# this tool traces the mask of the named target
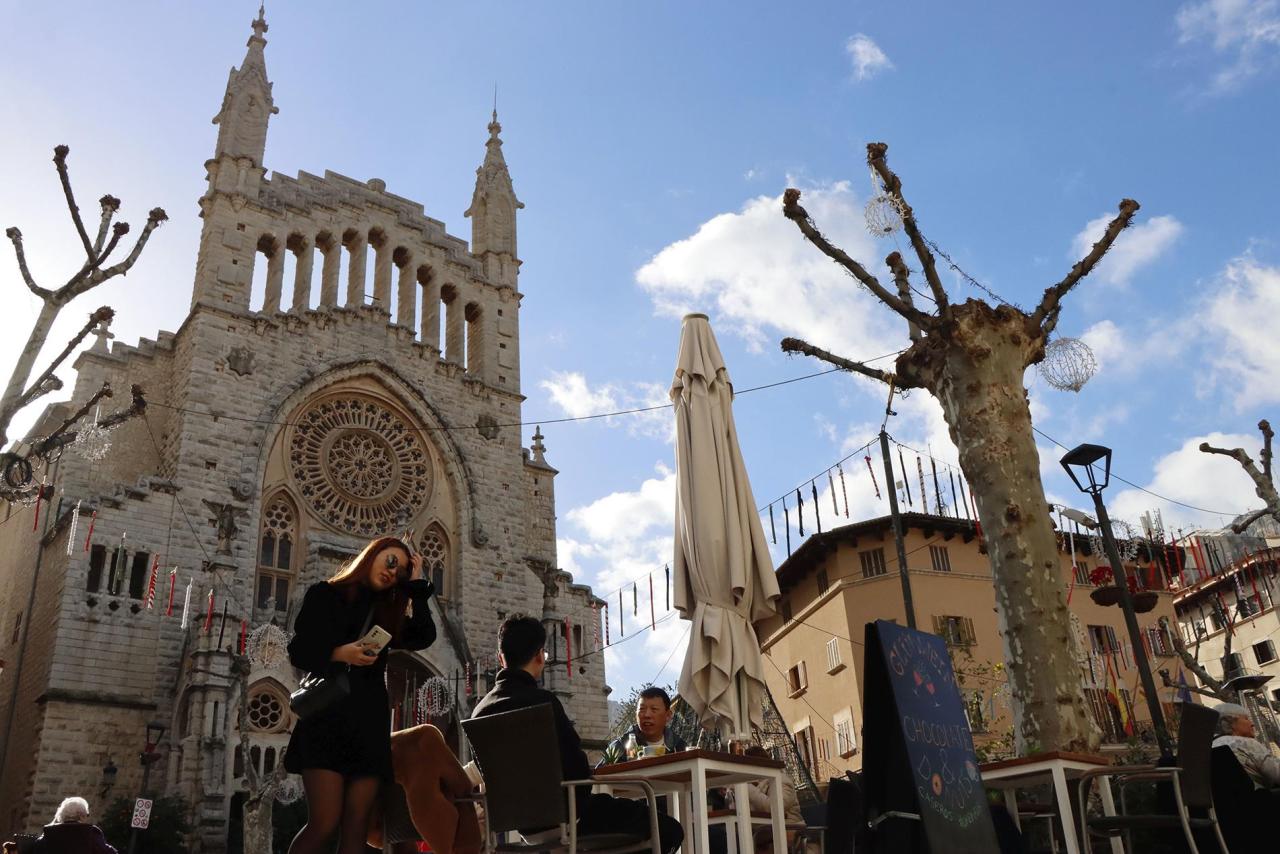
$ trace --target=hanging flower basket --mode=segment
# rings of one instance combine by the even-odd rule
[[[1158,595],[1153,591],[1141,591],[1133,595],[1133,608],[1136,613],[1146,613],[1154,609],[1158,601]]]
[[[1090,592],[1091,599],[1097,604],[1105,606],[1110,606],[1118,604],[1120,600],[1121,592],[1113,586],[1107,586],[1105,587],[1098,587]]]

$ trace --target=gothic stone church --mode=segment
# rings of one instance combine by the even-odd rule
[[[9,721],[0,780],[0,831],[37,830],[67,795],[84,795],[94,806],[139,793],[147,722],[167,725],[151,774],[151,792],[179,796],[191,807],[192,852],[224,852],[246,762],[266,771],[278,763],[291,723],[286,696],[297,683],[289,664],[255,665],[249,679],[249,751],[239,750],[239,687],[229,668],[243,618],[250,630],[272,621],[287,632],[305,587],[328,576],[373,536],[413,529],[440,591],[432,606],[440,638],[424,653],[394,653],[388,679],[398,725],[415,723],[412,688],[435,674],[458,686],[456,712],[437,720],[458,742],[452,717],[465,715],[493,669],[497,626],[516,611],[539,615],[553,631],[547,677],[588,741],[603,741],[608,724],[603,656],[591,654],[598,599],[556,567],[553,477],[538,434],[529,450],[521,448],[518,260],[515,197],[494,115],[470,208],[471,245],[377,180],[268,174],[263,164],[269,118],[277,112],[265,65],[266,23],[260,14],[241,66],[230,72],[199,212],[203,221],[190,311],[178,330],[132,346],[108,343],[106,329],[79,359],[73,400],[50,408],[35,433],[80,405],[106,380],[120,393],[138,383],[150,403],[145,415],[115,429],[106,458],[95,462],[69,450],[49,473],[54,493],[34,530],[33,508],[14,508],[0,531],[0,653],[9,663],[0,679],[0,721]],[[144,606],[154,558],[161,561],[154,609]],[[192,581],[192,624],[180,629],[183,593]],[[167,617],[170,567],[178,567],[174,614]],[[216,612],[210,632],[203,631],[211,588]],[[250,305],[254,281],[263,282],[260,306]],[[82,506],[71,548],[72,507]]]

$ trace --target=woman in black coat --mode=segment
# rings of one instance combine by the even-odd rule
[[[363,854],[368,822],[382,783],[393,780],[390,740],[391,718],[385,676],[388,648],[423,650],[435,640],[436,629],[427,604],[434,585],[423,577],[422,559],[397,538],[385,537],[374,540],[330,579],[309,587],[295,622],[295,635],[287,647],[293,666],[313,674],[331,673],[349,665],[350,694],[335,704],[295,724],[283,762],[289,772],[302,774],[308,809],[308,821],[291,844],[290,854],[333,853],[333,837],[341,829],[339,854]],[[391,634],[391,642],[379,653],[357,642],[371,612],[373,623]]]

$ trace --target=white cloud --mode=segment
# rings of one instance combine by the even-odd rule
[[[578,372],[554,372],[550,380],[540,381],[539,386],[550,394],[553,402],[557,405],[570,417],[579,418],[589,415],[612,411],[619,408],[612,387],[608,385],[600,386],[593,390],[588,386],[585,376]]]
[[[552,372],[551,378],[540,382],[539,387],[548,392],[552,402],[571,418],[583,418],[610,412],[639,409],[648,410],[600,419],[610,426],[625,426],[631,435],[658,439],[670,443],[674,442],[674,419],[669,406],[670,401],[666,389],[659,383],[633,382],[628,390],[617,383],[610,382],[593,387],[584,375],[578,371]]]
[[[853,65],[855,78],[859,80],[869,79],[884,70],[893,70],[894,66],[882,49],[867,35],[859,33],[849,38],[846,43],[845,49]]]
[[[1259,505],[1251,481],[1235,461],[1222,456],[1202,453],[1199,444],[1206,441],[1217,447],[1243,447],[1255,456],[1260,440],[1258,436],[1214,433],[1187,439],[1180,448],[1160,458],[1153,467],[1153,477],[1145,488],[1176,501],[1225,514],[1207,513],[1189,509],[1132,488],[1123,489],[1108,499],[1108,508],[1113,517],[1136,523],[1143,512],[1158,509],[1169,527],[1198,526],[1220,527],[1229,522],[1233,515]]]
[[[1217,384],[1232,389],[1236,409],[1276,403],[1280,398],[1280,335],[1276,334],[1275,319],[1280,311],[1280,268],[1261,266],[1248,257],[1231,262],[1214,285],[1204,312],[1207,322],[1207,339],[1213,342],[1211,359]]]
[[[792,334],[851,358],[869,358],[906,346],[906,326],[843,270],[804,240],[797,228],[782,215],[780,196],[761,196],[748,201],[740,212],[719,214],[701,225],[695,233],[662,249],[636,273],[637,282],[649,293],[659,314],[678,317],[690,311],[713,311],[713,323],[741,336],[754,350],[776,347],[778,338]],[[881,252],[865,229],[862,206],[846,181],[806,191],[801,202],[830,239],[873,271],[882,269]],[[878,277],[889,280],[887,272]]]
[[[1178,220],[1168,215],[1154,217],[1124,230],[1091,274],[1089,278],[1116,285],[1126,285],[1136,272],[1156,259],[1178,239],[1184,227]],[[1070,256],[1075,261],[1089,252],[1092,246],[1104,233],[1108,223],[1114,218],[1114,214],[1103,214],[1086,224],[1073,240]]]
[[[1204,0],[1180,7],[1175,19],[1181,44],[1208,41],[1217,53],[1228,56],[1230,62],[1216,72],[1210,84],[1210,92],[1219,93],[1233,90],[1280,58],[1280,5],[1274,0]]]
[[[1185,317],[1162,318],[1150,324],[1147,330],[1121,327],[1109,318],[1095,323],[1078,336],[1091,349],[1096,361],[1098,374],[1104,377],[1129,377],[1160,359],[1166,362],[1179,353],[1193,337]]]

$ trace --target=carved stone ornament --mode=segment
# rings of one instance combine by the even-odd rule
[[[247,479],[235,479],[229,485],[230,491],[237,500],[244,501],[248,501],[254,493],[254,486],[253,482]]]
[[[243,509],[232,504],[213,502],[206,499],[204,503],[215,513],[215,517],[211,520],[216,527],[217,537],[217,544],[216,553],[220,555],[232,555],[232,544],[239,530],[236,520],[237,515],[244,513]]]
[[[247,376],[253,372],[254,352],[246,347],[233,347],[227,355],[227,364],[231,371],[240,376]]]
[[[322,518],[337,529],[368,537],[393,530],[406,507],[414,516],[428,501],[433,484],[432,463],[421,435],[395,413],[373,399],[353,394],[325,398],[310,405],[298,418],[289,445],[289,466],[303,500]]]
[[[493,440],[498,438],[500,432],[498,422],[492,415],[486,414],[482,414],[477,418],[476,425],[481,436],[487,440]]]

